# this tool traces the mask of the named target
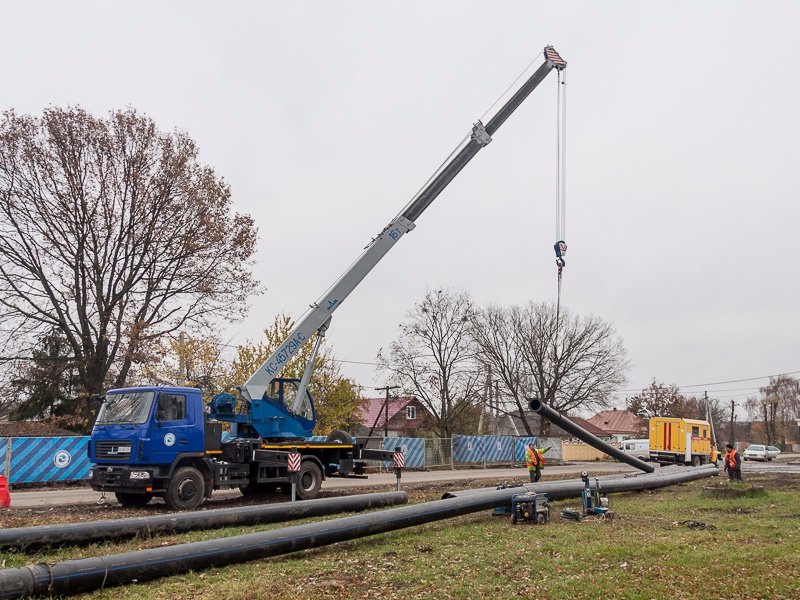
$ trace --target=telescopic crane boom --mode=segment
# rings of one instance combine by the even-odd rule
[[[291,411],[296,413],[302,408],[317,351],[334,312],[372,269],[403,236],[414,228],[416,220],[455,177],[480,150],[489,143],[497,130],[554,68],[560,70],[566,68],[566,63],[551,45],[543,50],[543,62],[536,70],[496,112],[485,125],[480,120],[474,124],[471,133],[427,183],[403,209],[367,246],[361,255],[352,265],[311,308],[274,352],[253,374],[239,391],[248,400],[261,399],[265,394],[271,381],[277,377],[284,366],[314,334],[319,334],[315,346],[297,391]]]

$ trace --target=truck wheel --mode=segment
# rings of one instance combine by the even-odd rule
[[[130,508],[140,508],[146,506],[153,497],[153,493],[133,493],[115,492],[116,499],[123,507]]]
[[[178,510],[191,510],[196,508],[203,502],[205,485],[203,477],[199,471],[193,467],[181,467],[173,474],[166,492],[164,499],[168,507]]]
[[[691,459],[691,466],[696,467],[700,466],[700,456],[698,455],[693,455]]]
[[[309,460],[302,463],[300,470],[297,474],[297,480],[298,482],[296,491],[297,495],[300,499],[312,499],[317,496],[321,486],[322,480],[322,474],[317,464]]]
[[[354,441],[352,436],[348,432],[341,430],[336,430],[327,435],[327,442],[340,443],[347,445],[352,445]]]

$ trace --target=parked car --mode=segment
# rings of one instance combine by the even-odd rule
[[[744,450],[743,455],[743,460],[758,460],[767,461],[768,457],[767,450],[765,445],[755,444],[751,444]]]
[[[767,460],[772,460],[775,458],[779,455],[781,451],[777,447],[773,446],[767,446],[766,451],[767,449]]]
[[[645,439],[627,439],[620,442],[619,449],[628,454],[630,454],[642,460],[648,461],[650,457],[649,438]]]

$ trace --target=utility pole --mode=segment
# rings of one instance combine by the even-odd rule
[[[735,411],[735,403],[733,399],[731,399],[731,409],[730,424],[730,428],[729,443],[734,444],[735,440],[734,433]]]
[[[710,423],[711,433],[711,440],[713,445],[718,449],[719,447],[716,437],[714,423],[712,419],[707,391],[704,391],[704,399],[706,419]]]
[[[499,408],[500,404],[499,381],[495,380],[494,383],[494,412],[495,412],[493,420],[493,435],[498,435],[498,423],[500,412]]]
[[[492,370],[490,365],[488,365],[486,378],[483,393],[483,401],[480,409],[478,426],[477,431],[478,435],[483,435],[483,426],[485,414],[488,412],[488,418],[491,419],[491,411],[492,391],[491,387],[492,375]]]
[[[389,406],[390,392],[392,390],[397,389],[401,386],[386,386],[379,388],[375,388],[376,391],[385,391],[385,399],[382,408],[384,411],[385,420],[384,427],[384,437],[388,437]]]

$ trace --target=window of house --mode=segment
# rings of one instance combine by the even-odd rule
[[[415,420],[416,418],[416,407],[414,406],[406,406],[406,419],[409,420]]]

